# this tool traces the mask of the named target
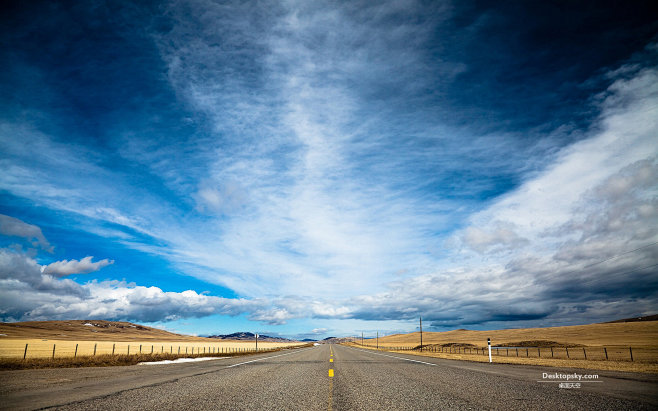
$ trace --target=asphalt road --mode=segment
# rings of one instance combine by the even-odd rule
[[[316,347],[193,363],[121,367],[6,371],[0,372],[0,408],[5,409],[35,409],[52,408],[72,410],[107,409],[135,410],[164,409],[277,410],[423,410],[509,409],[602,410],[658,409],[658,376],[586,370],[574,371],[581,374],[599,374],[598,382],[581,382],[581,388],[561,389],[556,381],[544,382],[543,373],[573,373],[574,369],[564,370],[538,367],[465,362],[372,351],[334,345],[323,345]]]

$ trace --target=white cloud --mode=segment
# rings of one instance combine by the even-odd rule
[[[0,317],[5,321],[47,320],[81,318],[124,319],[149,322],[158,321],[169,321],[183,318],[202,317],[214,314],[233,315],[262,309],[264,303],[258,300],[230,299],[200,294],[192,290],[180,292],[166,292],[157,287],[146,287],[120,281],[95,281],[79,284],[67,279],[60,279],[46,273],[42,273],[39,265],[29,256],[6,249],[0,249]]]
[[[178,162],[178,147],[160,147],[158,139],[124,138],[120,154],[127,159],[149,163],[156,191],[133,183],[124,170],[106,169],[104,154],[60,142],[26,125],[0,124],[0,150],[8,156],[1,160],[0,189],[49,209],[66,211],[91,220],[84,229],[110,235],[121,244],[170,260],[177,269],[206,281],[223,285],[252,300],[220,299],[191,292],[175,293],[117,282],[79,284],[41,272],[34,261],[4,252],[0,256],[8,269],[3,272],[4,313],[44,317],[92,313],[117,318],[167,318],[247,311],[252,319],[279,325],[293,318],[408,318],[423,312],[438,322],[458,318],[475,323],[506,319],[530,320],[582,310],[594,312],[604,300],[622,311],[655,303],[655,272],[620,274],[656,260],[651,248],[605,263],[585,274],[577,269],[655,240],[657,83],[656,69],[629,68],[600,98],[601,117],[588,138],[561,150],[542,171],[534,168],[541,160],[527,158],[528,150],[513,146],[505,135],[475,136],[440,126],[434,112],[402,112],[399,108],[415,105],[413,90],[424,90],[428,80],[436,92],[466,68],[457,61],[431,66],[431,77],[415,47],[434,32],[432,26],[403,18],[414,2],[373,3],[360,10],[310,2],[287,2],[253,11],[253,3],[226,5],[204,0],[187,4],[172,1],[166,13],[176,22],[170,31],[156,36],[173,90],[192,110],[210,118],[212,125]],[[521,186],[488,205],[465,221],[474,204],[445,197],[485,192],[481,178],[444,193],[426,187],[442,187],[465,170],[455,163],[481,168],[479,177],[511,169],[536,171]],[[49,272],[57,276],[98,268],[110,260],[88,260],[55,262]],[[40,231],[11,221],[7,232],[20,232],[47,250],[49,246]],[[465,227],[453,236],[454,250],[441,245],[456,225]],[[625,286],[625,279],[643,280],[644,290]],[[175,194],[159,197],[160,182]],[[393,28],[384,22],[393,15],[400,24]],[[576,285],[587,290],[575,296]]]
[[[33,243],[31,244],[35,246],[39,245],[41,249],[52,253],[54,249],[47,240],[43,234],[40,228],[34,225],[28,224],[16,218],[9,216],[0,214],[0,234],[8,236],[14,236],[24,238]]]
[[[471,226],[465,229],[462,240],[470,247],[480,253],[510,249],[517,251],[524,245],[528,244],[528,240],[521,237],[515,232],[515,225],[511,223],[493,222],[490,232],[477,227]]]
[[[574,218],[585,213],[601,211],[600,207],[608,205],[600,195],[606,192],[608,196],[616,191],[625,190],[625,194],[633,194],[631,190],[642,191],[636,196],[627,199],[643,203],[655,194],[655,184],[647,183],[648,167],[653,164],[658,153],[655,138],[658,127],[658,76],[656,70],[647,70],[639,72],[630,80],[617,80],[609,89],[609,95],[601,103],[603,109],[599,123],[601,130],[591,137],[567,147],[560,152],[555,162],[539,175],[505,196],[483,211],[472,216],[469,230],[493,231],[502,224],[513,226],[517,235],[528,239],[535,247],[540,244],[548,253],[566,237],[578,236],[578,231],[562,232],[560,238],[552,242],[545,235],[561,226],[571,223]],[[634,186],[639,182],[617,175],[625,168],[639,162],[643,162],[643,171],[634,178],[646,181],[641,185]],[[624,107],[615,106],[612,101],[624,101]],[[598,197],[591,194],[594,189],[601,191]]]
[[[437,326],[447,326],[488,323],[490,327],[514,320],[520,325],[554,324],[604,320],[654,312],[658,299],[658,149],[655,139],[658,128],[658,69],[637,71],[633,78],[616,80],[601,104],[602,110],[598,125],[588,138],[563,149],[551,166],[472,217],[469,225],[455,235],[456,250],[462,250],[456,265],[462,267],[390,283],[386,292],[353,298],[349,305],[358,308],[349,315],[358,318],[412,318],[421,314]],[[499,252],[511,247],[516,251],[510,254]]]
[[[88,256],[79,261],[74,259],[69,260],[57,261],[42,267],[42,273],[52,275],[57,277],[61,277],[73,274],[89,273],[94,272],[114,263],[114,260],[104,259],[96,262],[92,262],[93,256]]]

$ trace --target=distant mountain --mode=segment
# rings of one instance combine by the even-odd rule
[[[335,337],[328,337],[324,339],[323,338],[322,342],[333,344],[337,344],[354,341],[354,338],[352,337],[341,338]]]
[[[308,339],[303,339],[299,341],[303,342],[315,342],[318,340],[312,339],[306,338]]]
[[[248,332],[237,332],[232,334],[222,335],[211,335],[206,338],[213,338],[227,340],[247,340],[254,341],[256,338],[254,333]],[[258,341],[281,342],[291,342],[295,340],[292,340],[280,337],[275,337],[259,334]]]

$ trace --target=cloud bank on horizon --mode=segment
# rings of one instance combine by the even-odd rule
[[[267,7],[246,2],[196,1],[144,3],[98,2],[68,7],[46,3],[41,8],[16,5],[2,20],[3,60],[10,62],[0,78],[5,93],[0,98],[0,321],[90,318],[160,322],[240,315],[292,334],[322,335],[347,333],[354,321],[406,321],[422,316],[437,329],[466,326],[482,328],[574,324],[653,313],[658,305],[658,56],[656,24],[641,11],[604,4],[596,15],[585,6],[574,7],[570,20],[549,5],[519,5],[503,8],[467,2],[359,2],[342,5],[320,2],[274,2]],[[305,319],[318,325],[303,329],[292,324]]]

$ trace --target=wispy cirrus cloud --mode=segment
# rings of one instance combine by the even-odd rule
[[[656,52],[653,45],[621,68],[618,60],[629,58],[626,40],[642,32],[641,17],[621,21],[604,36],[565,37],[544,14],[528,13],[522,5],[509,10],[444,2],[231,2],[193,1],[164,2],[157,7],[120,4],[116,10],[56,7],[53,16],[30,16],[12,25],[10,70],[12,81],[0,80],[14,91],[0,98],[7,109],[0,119],[0,192],[10,215],[19,216],[18,199],[38,217],[28,223],[8,217],[0,222],[4,235],[23,237],[46,251],[50,246],[40,229],[58,230],[59,239],[79,256],[103,255],[109,258],[73,260],[63,252],[41,273],[36,257],[5,249],[5,263],[27,273],[24,281],[9,273],[6,280],[14,302],[21,287],[32,297],[6,311],[12,318],[99,314],[108,318],[164,319],[240,313],[253,320],[279,325],[298,319],[353,320],[408,319],[421,314],[437,325],[564,321],[576,312],[578,318],[603,318],[605,313],[644,310],[655,302],[655,272],[650,269],[655,232],[656,70],[647,54]],[[171,287],[181,290],[190,278],[222,286],[237,298],[169,291],[142,281],[142,270],[124,273],[130,282],[102,282],[95,272],[117,259],[109,271],[121,278],[126,263],[114,253],[129,250],[136,260],[160,260]],[[81,35],[56,30],[64,21],[81,21]],[[95,233],[97,243],[77,244],[76,233]],[[73,43],[85,58],[61,50],[60,44]],[[574,5],[573,15],[591,18],[587,7]],[[29,34],[41,30],[52,35],[35,42]],[[88,271],[87,279],[57,278]],[[563,12],[542,4],[547,15]],[[644,280],[643,290],[625,283]],[[559,19],[567,34],[571,20]],[[501,30],[514,21],[518,31]],[[604,46],[590,38],[608,38]]]

